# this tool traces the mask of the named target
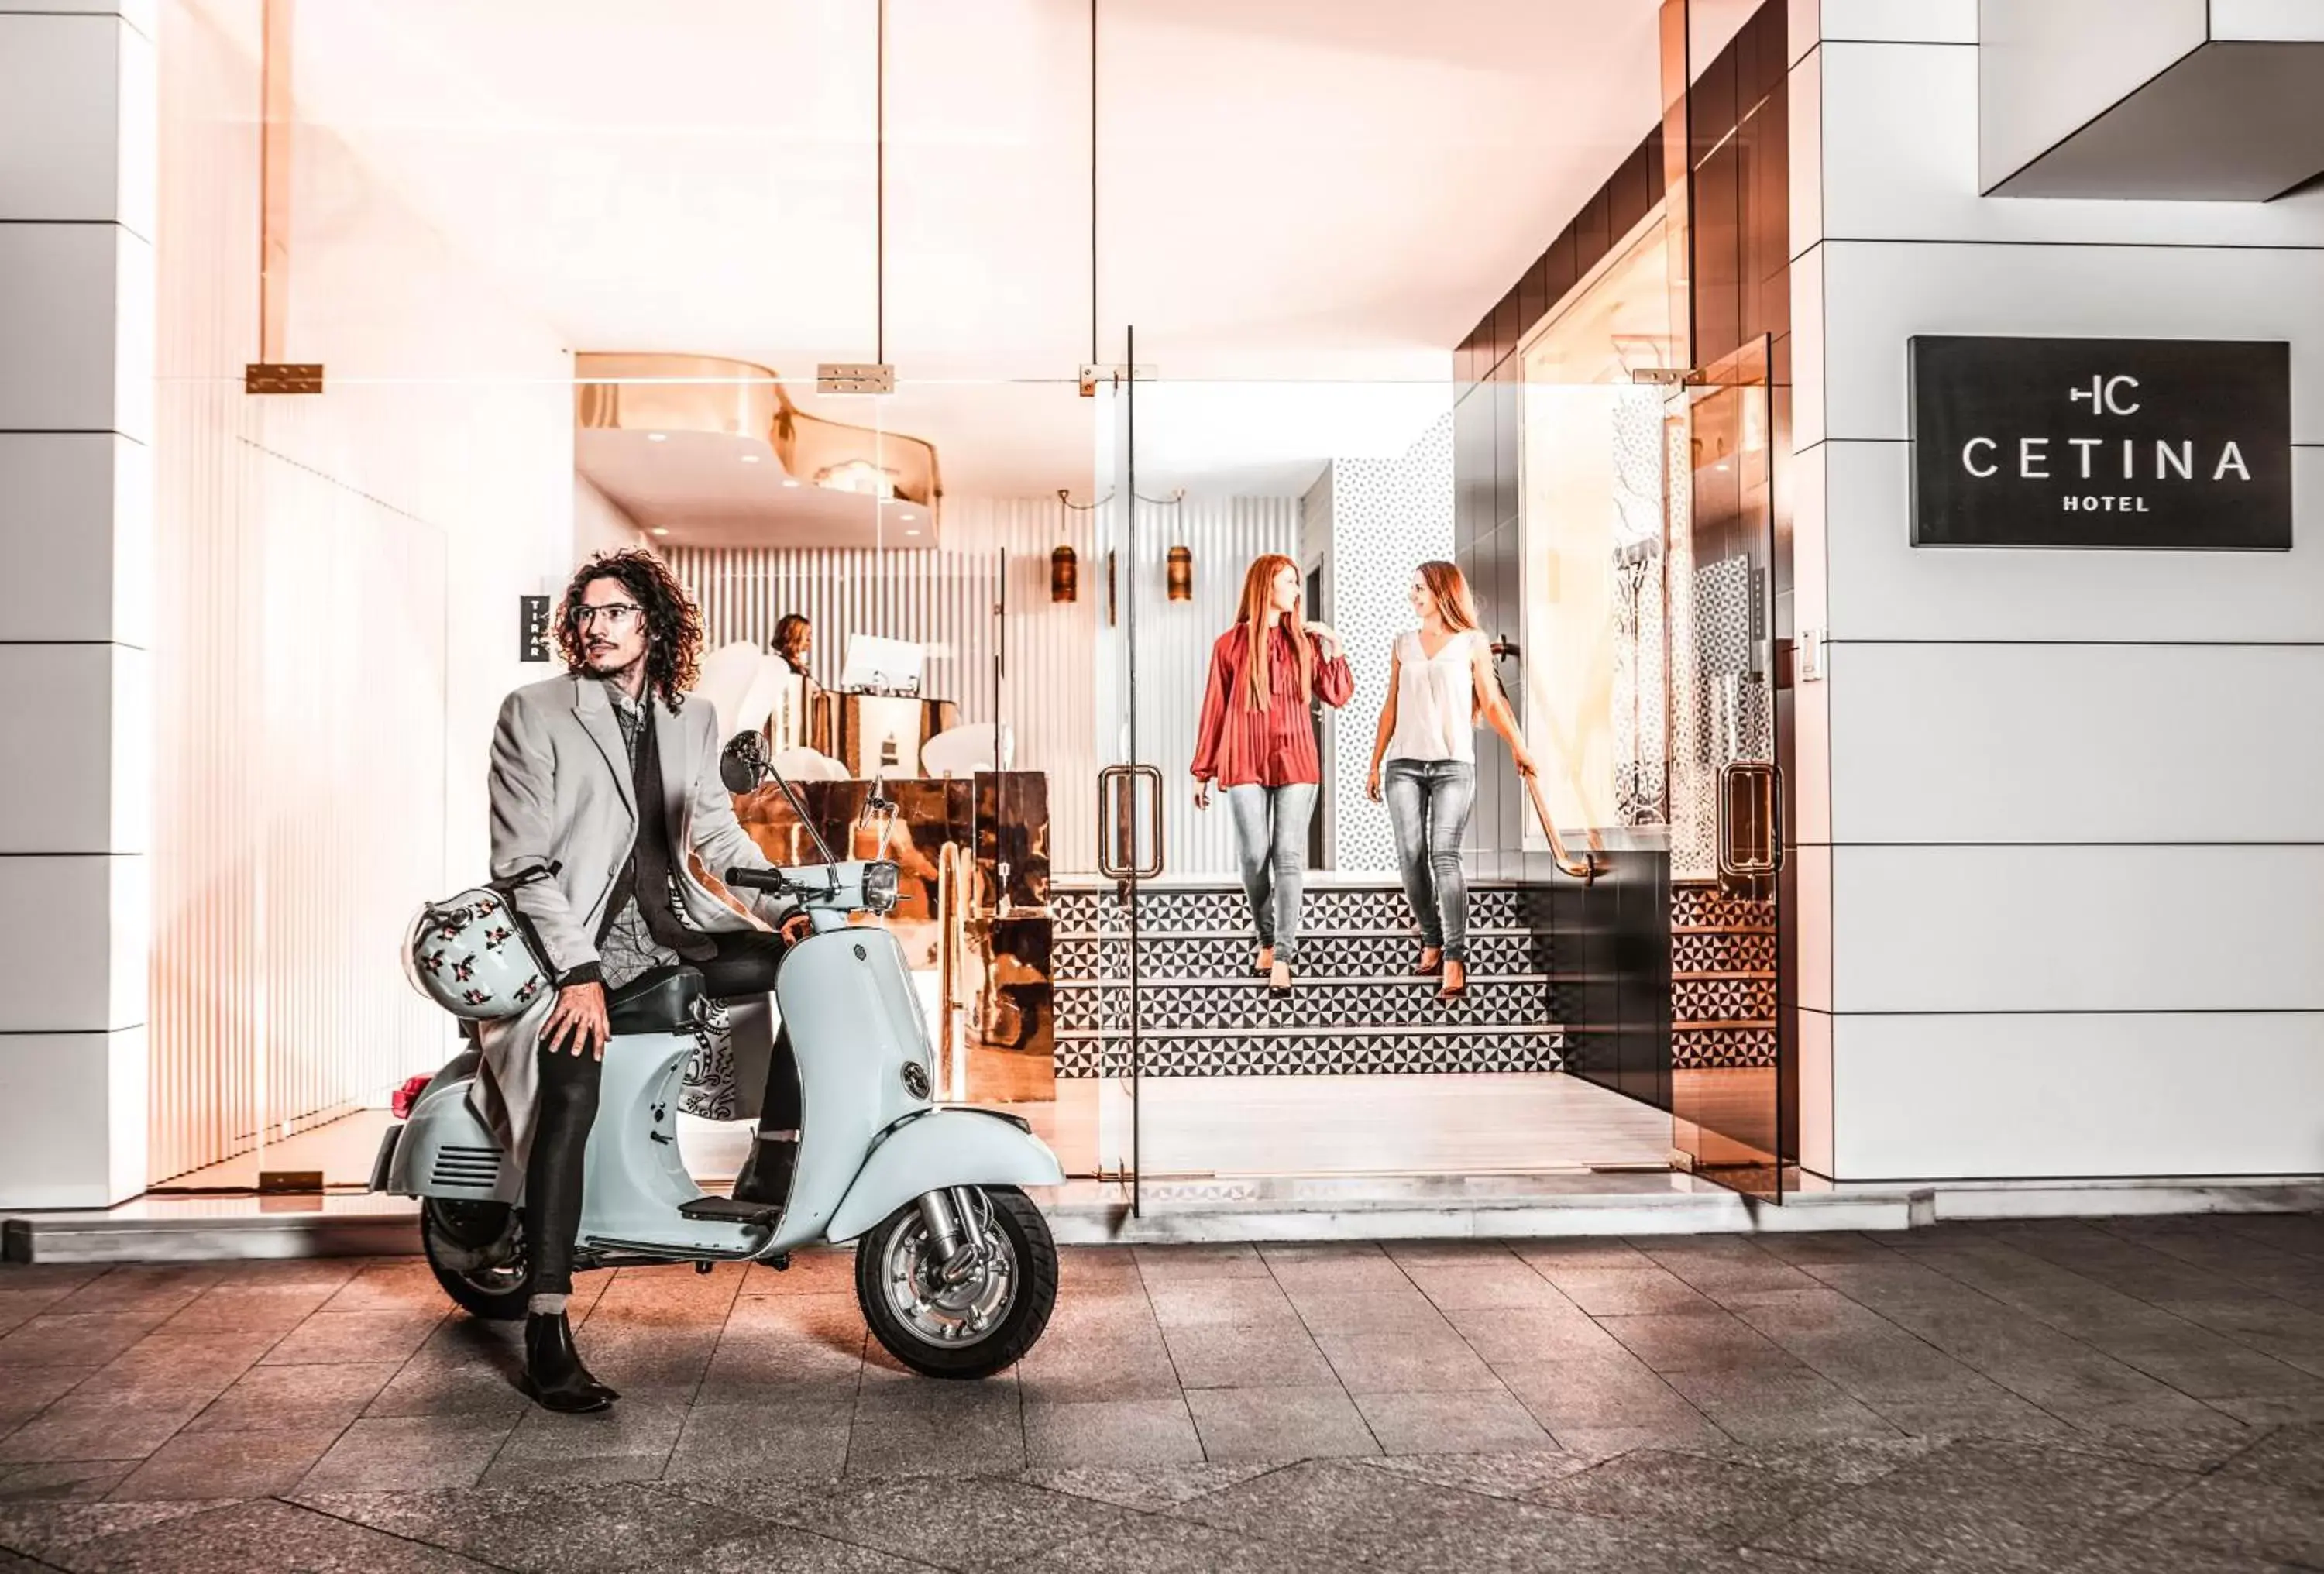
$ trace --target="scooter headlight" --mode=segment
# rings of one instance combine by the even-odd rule
[[[897,863],[887,861],[876,861],[865,863],[862,872],[862,894],[865,909],[883,916],[896,907],[899,894],[899,870]]]

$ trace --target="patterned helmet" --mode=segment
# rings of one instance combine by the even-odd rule
[[[458,1017],[483,1021],[519,1015],[549,988],[549,971],[539,954],[528,927],[502,891],[480,887],[425,906],[412,921],[404,956],[406,975],[420,992]]]

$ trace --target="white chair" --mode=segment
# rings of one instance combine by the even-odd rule
[[[929,739],[921,750],[922,769],[928,777],[967,777],[980,771],[1005,769],[1013,753],[1013,737],[1008,726],[980,723],[953,727]]]

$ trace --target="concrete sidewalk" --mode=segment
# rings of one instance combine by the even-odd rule
[[[1022,1368],[982,1385],[945,1385],[903,1374],[865,1337],[845,1253],[803,1256],[791,1271],[646,1269],[585,1278],[584,1351],[625,1399],[607,1416],[549,1417],[513,1393],[511,1332],[453,1313],[416,1259],[0,1268],[0,1569],[2248,1569],[2324,1564],[2324,1220],[2220,1217],[1941,1227],[1909,1232],[1586,1242],[1068,1248],[1058,1316]]]

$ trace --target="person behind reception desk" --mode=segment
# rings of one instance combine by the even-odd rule
[[[829,750],[830,726],[824,693],[809,669],[814,631],[809,619],[793,612],[779,619],[769,651],[783,664],[786,676],[770,706],[763,731],[773,754],[779,758],[793,750]]]
[[[804,616],[795,612],[786,614],[778,621],[770,648],[773,654],[780,658],[795,675],[811,678],[808,662],[812,649],[812,623]]]

